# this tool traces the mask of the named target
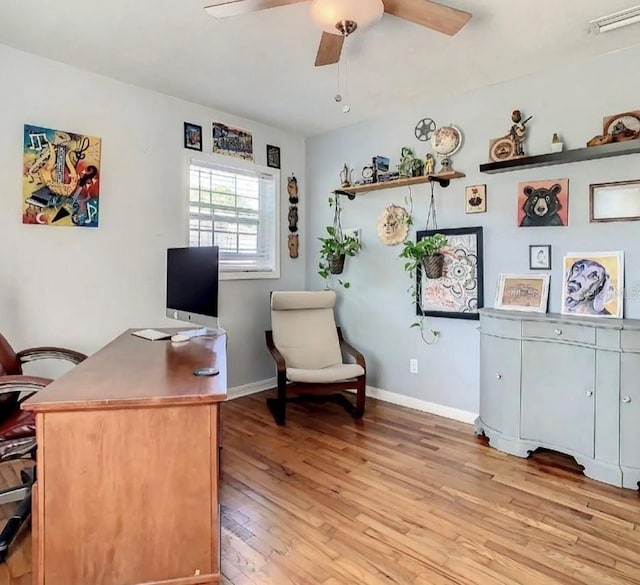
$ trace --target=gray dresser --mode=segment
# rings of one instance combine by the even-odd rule
[[[525,458],[538,447],[544,447],[572,455],[583,468],[586,476],[617,486],[638,489],[640,480],[640,320],[572,317],[558,314],[540,314],[490,309],[480,309],[480,413],[476,423],[476,432],[487,436],[492,447]]]

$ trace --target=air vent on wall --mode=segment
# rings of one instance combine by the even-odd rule
[[[597,33],[602,33],[640,22],[640,5],[632,8],[627,9],[596,19],[589,22],[593,31]]]

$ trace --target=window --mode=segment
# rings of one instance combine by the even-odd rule
[[[275,173],[265,172],[255,164],[250,168],[234,168],[192,160],[189,166],[189,246],[219,245],[221,278],[279,278],[278,245],[278,192],[279,178]]]

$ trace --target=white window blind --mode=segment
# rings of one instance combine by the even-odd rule
[[[253,273],[256,277],[259,273],[274,277],[278,277],[277,246],[277,182],[274,176],[268,173],[214,165],[191,161],[189,176],[189,234],[190,246],[219,246],[220,258],[220,272],[225,273]]]

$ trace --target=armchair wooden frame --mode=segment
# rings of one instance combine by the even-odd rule
[[[364,369],[365,373],[355,378],[340,382],[316,383],[288,382],[286,373],[287,367],[284,357],[274,344],[272,330],[265,331],[266,343],[268,349],[276,363],[277,371],[277,398],[267,398],[267,404],[277,424],[285,425],[287,402],[333,402],[344,407],[356,420],[364,416],[366,395],[366,365],[364,356],[345,340],[340,327],[336,327],[341,350],[355,359],[356,363]],[[356,397],[355,406],[342,392],[356,388]],[[288,396],[289,392],[295,396]]]

